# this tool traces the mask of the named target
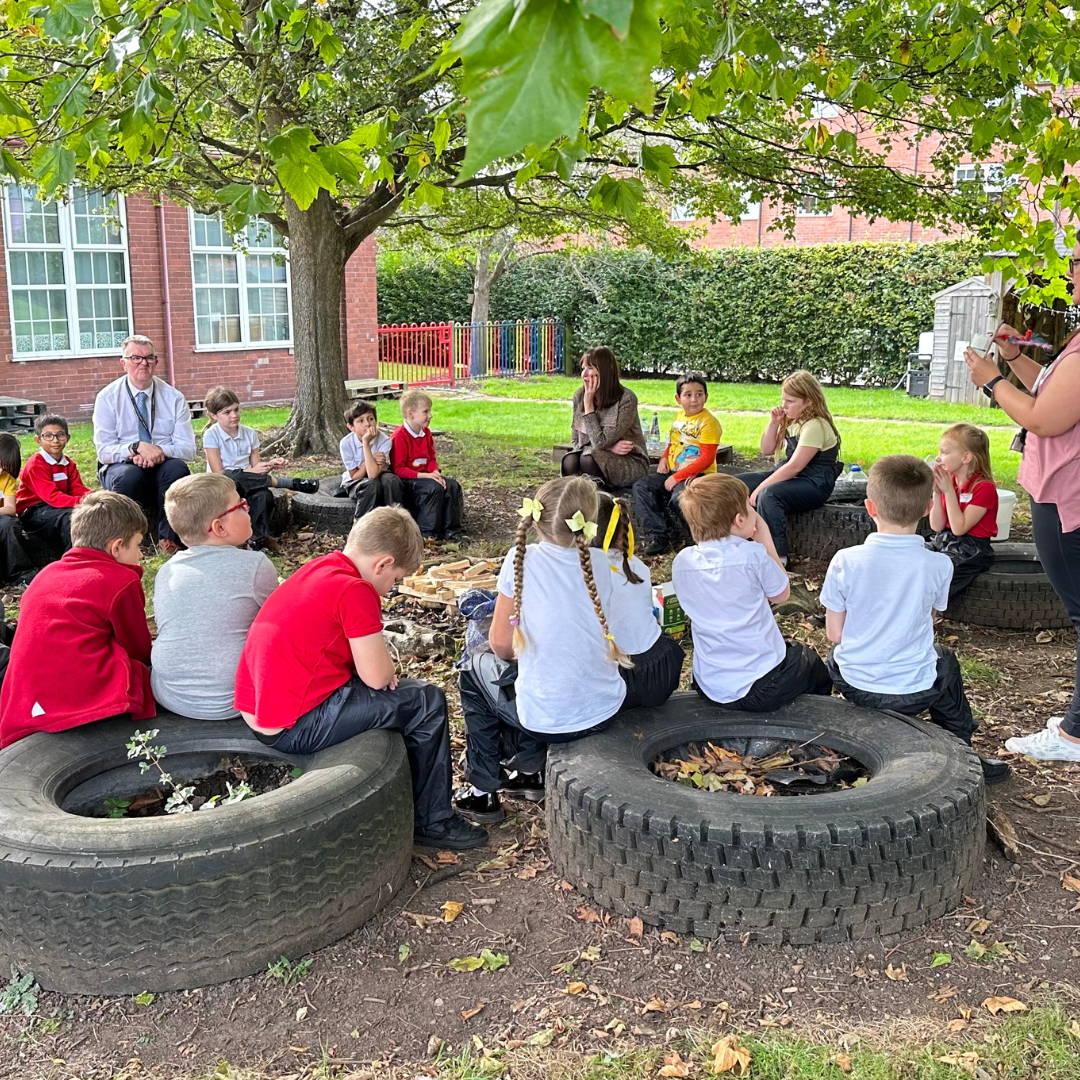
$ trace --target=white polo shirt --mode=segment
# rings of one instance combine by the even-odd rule
[[[619,647],[632,656],[647,652],[660,637],[661,628],[654,614],[650,571],[647,566],[636,557],[630,559],[631,570],[643,580],[637,584],[631,583],[623,573],[623,554],[613,550],[608,553],[609,572],[612,589],[610,604],[605,609],[610,631]]]
[[[776,667],[785,657],[786,645],[774,617],[768,597],[780,595],[788,585],[787,575],[760,543],[733,536],[684,548],[672,562],[672,580],[679,603],[692,622],[693,644],[693,674],[696,685],[712,700],[722,704],[742,699],[756,680]]]
[[[354,432],[350,431],[340,442],[339,450],[345,468],[342,477],[342,485],[351,482],[351,471],[364,465],[364,458],[362,442]],[[372,453],[384,453],[389,467],[392,444],[390,437],[380,430],[372,441],[371,446]]]
[[[236,436],[231,438],[216,422],[206,428],[203,434],[203,444],[204,450],[209,447],[217,449],[220,455],[223,469],[228,470],[238,469],[243,470],[250,467],[252,452],[260,448],[259,434],[251,427],[240,425]],[[208,462],[206,472],[211,471]]]
[[[828,611],[847,613],[841,640],[833,654],[844,680],[857,689],[880,694],[911,694],[931,688],[936,678],[937,658],[934,649],[933,610],[946,610],[954,566],[947,555],[929,550],[919,534],[873,534],[861,545],[838,551],[831,561],[819,599]]]

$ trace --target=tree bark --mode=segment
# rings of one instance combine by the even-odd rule
[[[344,429],[342,416],[347,404],[344,382],[346,375],[342,349],[341,309],[347,259],[350,251],[345,232],[337,216],[335,200],[323,189],[307,210],[301,210],[289,197],[285,197],[292,289],[292,308],[295,372],[295,402],[290,418],[277,437],[264,450],[292,457],[308,454],[336,454]]]
[[[471,316],[471,323],[485,323],[489,320],[491,289],[501,277],[507,268],[510,254],[514,245],[513,234],[500,231],[481,238],[478,249],[474,275],[473,302]],[[501,247],[494,268],[490,266],[491,256],[501,240]]]

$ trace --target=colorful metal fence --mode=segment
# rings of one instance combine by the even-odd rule
[[[553,318],[479,323],[396,324],[379,327],[379,379],[416,385],[446,385],[469,379],[563,373],[565,369],[565,333],[561,321]]]

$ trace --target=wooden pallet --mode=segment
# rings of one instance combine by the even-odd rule
[[[201,399],[188,399],[187,402],[191,415],[192,419],[196,419],[203,418],[208,416],[204,401]]]
[[[733,447],[729,444],[722,444],[718,446],[716,464],[730,464],[733,460]],[[552,451],[552,461],[556,464],[560,464],[563,456],[574,448],[572,443],[560,443],[554,445]],[[648,451],[649,460],[656,465],[662,457],[662,449]]]
[[[0,431],[17,432],[32,431],[36,417],[47,412],[46,403],[32,400],[5,396],[0,396]]]
[[[450,609],[456,608],[458,596],[473,588],[495,589],[501,561],[486,559],[465,559],[433,565],[407,578],[397,587],[400,594],[413,598],[426,607]]]
[[[346,380],[344,384],[349,400],[356,400],[361,399],[370,401],[392,398],[400,398],[405,388],[405,384],[393,381],[374,379],[357,379],[355,380]]]

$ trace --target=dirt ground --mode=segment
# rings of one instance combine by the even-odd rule
[[[1022,859],[1010,863],[996,844],[988,843],[984,872],[963,908],[918,933],[870,943],[796,949],[712,944],[647,929],[597,911],[549,868],[542,809],[516,802],[507,822],[491,830],[491,846],[473,853],[414,858],[412,880],[388,909],[355,934],[315,954],[309,974],[289,987],[269,973],[192,992],[157,995],[151,1002],[40,995],[36,1019],[0,1015],[0,1077],[110,1077],[150,1071],[163,1076],[210,1074],[219,1062],[292,1078],[323,1065],[368,1076],[374,1063],[415,1063],[418,1074],[442,1053],[493,1047],[564,1045],[586,1050],[663,1040],[668,1029],[728,1023],[753,1030],[780,1027],[820,1037],[857,1037],[858,1030],[904,1024],[927,1038],[962,1031],[978,1036],[991,1022],[983,1000],[1004,995],[1032,1005],[1050,998],[1080,1006],[1080,766],[1039,765],[1009,756],[1016,776],[990,793],[1016,826]],[[983,754],[1001,754],[1006,736],[1040,728],[1071,696],[1076,641],[1069,632],[1009,633],[943,623],[939,635],[962,655],[985,665],[969,684],[969,697],[983,717],[975,745]],[[478,550],[507,542],[522,492],[502,488],[485,494],[484,528],[472,531]],[[297,563],[336,544],[332,537],[305,534],[287,540],[283,558]],[[497,971],[455,972],[447,962],[485,950],[507,956],[509,963]],[[407,672],[443,683],[457,706],[450,661],[410,663]],[[784,632],[824,648],[824,633],[802,614],[784,618]],[[400,600],[391,609],[446,629],[459,629],[458,617],[427,612]],[[793,569],[813,594],[819,588],[824,567],[798,563]],[[454,921],[446,921],[445,903],[463,905]],[[668,559],[654,565],[654,579],[665,579]]]

